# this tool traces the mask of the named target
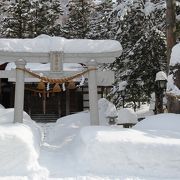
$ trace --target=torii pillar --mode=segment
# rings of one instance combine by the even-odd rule
[[[19,69],[16,69],[16,78],[15,93],[15,97],[14,114],[14,123],[18,122],[19,123],[23,123],[23,115],[24,99],[24,71]],[[26,64],[27,63],[23,60],[21,59],[15,62],[16,66],[16,68],[19,68],[24,69]]]
[[[91,125],[99,125],[99,119],[98,102],[97,85],[97,81],[96,68],[97,64],[95,60],[92,60],[88,62],[88,68],[93,69],[95,69],[90,71],[89,70],[88,79],[89,96],[90,113],[90,119]]]

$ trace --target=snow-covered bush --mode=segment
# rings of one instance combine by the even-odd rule
[[[180,132],[180,114],[166,113],[168,114],[160,114],[146,117],[145,119],[136,124],[133,128],[134,129],[146,130],[144,129],[152,130],[164,130],[175,131]]]

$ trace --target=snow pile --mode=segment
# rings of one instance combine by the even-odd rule
[[[174,94],[175,95],[180,95],[180,90],[174,83],[173,74],[170,74],[168,77],[167,88],[167,92],[170,93]]]
[[[88,173],[99,175],[123,175],[125,174],[131,176],[144,176],[150,178],[152,175],[154,179],[165,178],[173,179],[173,177],[180,177],[180,170],[179,172],[180,161],[176,158],[180,156],[180,133],[167,132],[161,131],[152,132],[148,131],[139,131],[131,129],[121,129],[113,127],[84,127],[81,131],[75,142],[76,151],[75,155],[77,159],[76,165],[82,170]]]
[[[180,114],[166,113],[168,114],[160,114],[146,117],[145,119],[136,124],[133,128],[133,129],[137,129],[144,130],[142,129],[155,130],[164,130],[175,131],[180,132]]]
[[[52,126],[51,127],[47,133],[47,136],[46,141],[49,143],[53,144],[57,142],[58,142],[61,144],[63,142],[68,142],[72,140],[77,134],[78,133],[80,128],[84,126],[89,126],[90,124],[90,118],[89,111],[85,111],[83,112],[77,113],[72,115],[66,116],[58,119],[56,123]]]
[[[173,47],[171,55],[170,64],[171,66],[175,66],[176,64],[180,64],[180,43],[177,44]]]
[[[7,109],[3,108],[5,109],[0,109],[0,124],[13,123],[14,121],[14,108],[9,108]],[[24,111],[23,114],[23,118],[27,120],[31,120],[30,116],[26,113]]]
[[[36,148],[38,152],[40,148],[40,146],[44,137],[43,131],[42,131],[41,127],[37,125],[38,124],[34,122],[26,112],[23,112],[23,123],[31,128],[31,130],[35,137],[36,137],[35,140],[37,143],[35,144],[38,144]],[[7,109],[0,109],[0,125],[3,124],[12,124],[14,121],[14,108],[9,108]]]
[[[90,124],[90,115],[89,111],[84,111],[79,113],[78,113],[60,118],[57,121],[55,125],[51,126],[51,127],[47,133],[47,141],[52,144],[53,143],[59,141],[60,143],[65,140],[70,141],[74,138],[82,127],[89,126]],[[107,116],[117,116],[117,114],[116,107],[110,102],[106,99],[105,98],[101,98],[98,102],[99,114],[99,119],[100,125],[106,125],[107,127],[109,119],[108,120]]]
[[[5,109],[5,107],[4,106],[0,104],[0,109]]]
[[[143,118],[147,116],[154,115],[154,112],[153,112],[155,104],[154,103],[154,98],[153,100],[151,95],[150,105],[149,103],[141,104],[140,109],[139,107],[136,111],[137,118]]]
[[[39,146],[36,144],[35,137],[31,130],[27,125],[21,124],[2,124],[4,125],[0,125],[0,158],[1,156],[0,163],[0,176],[3,175],[1,176],[9,175],[7,176],[14,175],[18,176],[21,175],[25,175],[34,176],[34,174],[43,173],[44,175],[48,173],[40,167],[38,163],[38,161],[39,153],[35,147]]]
[[[180,43],[177,44],[173,47],[171,55],[170,64],[172,66],[180,65]],[[175,95],[180,95],[180,90],[174,83],[174,78],[176,77],[173,77],[173,74],[171,74],[168,76],[167,91],[167,92]],[[176,71],[179,69],[174,69],[173,71],[175,74],[175,70]]]
[[[106,99],[105,98],[101,98],[101,100],[100,98],[98,102],[99,114],[99,119],[100,125],[108,125],[108,123],[109,119],[106,117],[116,117],[118,116],[117,111],[117,110],[114,104],[110,102]]]
[[[129,108],[123,108],[119,110],[118,111],[118,119],[117,124],[122,124],[131,123],[135,124],[139,121],[137,121],[137,116],[133,109]]]
[[[45,35],[39,35],[41,36],[33,39],[0,39],[0,51],[24,52],[36,52],[47,53],[51,51],[62,51],[65,53],[98,53],[111,52],[115,52],[122,51],[122,48],[119,42],[114,40],[99,40],[79,39],[66,39],[62,37],[52,37]]]
[[[24,111],[23,118],[23,124],[16,123],[16,124],[13,123],[14,119],[14,109],[10,108],[12,109],[0,109],[0,165],[0,176],[3,175],[9,175],[7,176],[14,175],[18,176],[21,175],[27,175],[31,177],[32,180],[35,176],[39,176],[37,177],[44,176],[43,177],[47,175],[47,171],[45,169],[41,168],[39,164],[38,163],[39,154],[40,150],[40,146],[42,142],[43,137],[41,128],[33,121],[31,120],[30,116],[26,113]]]

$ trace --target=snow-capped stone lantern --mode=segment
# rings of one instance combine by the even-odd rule
[[[155,80],[157,84],[158,89],[166,90],[164,89],[166,89],[167,81],[167,76],[165,72],[161,71],[159,71],[156,75],[156,79]]]
[[[163,102],[164,92],[166,89],[167,80],[167,76],[165,72],[161,71],[160,71],[156,74],[156,78],[155,81],[157,86],[155,87],[157,87],[155,91],[156,97],[156,107],[155,105],[156,112],[157,114],[165,112],[164,111],[163,106]]]

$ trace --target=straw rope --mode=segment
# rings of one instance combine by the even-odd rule
[[[89,71],[96,70],[98,69],[96,68],[88,68],[88,69],[81,72],[68,77],[58,78],[49,78],[45,76],[40,76],[40,75],[29,70],[25,68],[16,68],[17,70],[21,70],[37,78],[46,83],[56,84],[54,83],[62,84],[66,82],[72,81],[72,80],[81,76],[89,72]]]

